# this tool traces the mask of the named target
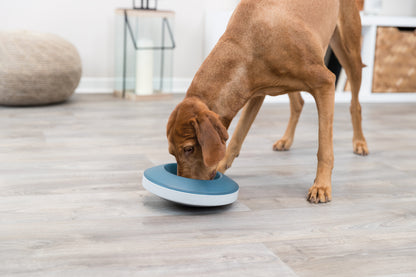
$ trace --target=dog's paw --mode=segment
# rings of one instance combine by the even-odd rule
[[[294,141],[290,139],[286,139],[282,138],[274,143],[273,148],[274,151],[288,151],[290,148],[293,142]]]
[[[316,183],[314,183],[314,185],[310,188],[308,193],[307,200],[312,203],[318,204],[319,203],[326,203],[331,201],[332,200],[331,189],[331,185],[320,185]]]
[[[364,140],[354,140],[353,143],[353,150],[355,154],[365,156],[369,154],[369,152],[366,141]]]

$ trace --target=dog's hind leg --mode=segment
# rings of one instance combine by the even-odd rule
[[[300,92],[294,92],[288,94],[290,101],[290,116],[286,130],[282,138],[276,141],[273,146],[273,151],[285,151],[289,150],[293,142],[294,138],[295,131],[302,109],[303,109],[304,101],[301,96]]]
[[[330,45],[345,71],[351,86],[351,103],[350,110],[353,128],[353,152],[359,155],[366,155],[369,153],[366,141],[362,129],[361,106],[359,102],[359,94],[361,83],[363,65],[361,59],[360,47],[361,33],[361,27],[360,18],[357,10],[353,3],[345,2],[341,7],[342,11],[341,12],[342,14],[331,40]],[[349,17],[347,18],[341,19],[344,17]]]
[[[228,168],[230,168],[234,160],[239,154],[244,140],[247,135],[249,130],[257,115],[264,100],[265,96],[260,96],[252,98],[248,101],[243,110],[234,132],[226,150],[226,154],[222,161],[218,164],[217,170],[224,173]]]

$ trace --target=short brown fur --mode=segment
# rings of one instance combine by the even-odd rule
[[[355,0],[318,0],[312,1],[290,0],[242,0],[234,12],[223,36],[198,70],[184,99],[175,109],[170,116],[167,128],[170,153],[174,155],[178,163],[178,175],[198,179],[209,179],[215,176],[215,169],[224,172],[238,155],[245,137],[261,106],[266,95],[274,96],[289,93],[291,105],[291,115],[285,135],[272,146],[274,150],[288,150],[292,144],[295,130],[302,109],[303,101],[299,91],[306,91],[312,94],[316,102],[319,119],[319,131],[318,166],[315,180],[307,196],[308,200],[315,203],[326,202],[332,200],[331,187],[331,176],[334,161],[332,135],[334,104],[335,76],[324,65],[324,56],[329,43],[345,69],[352,87],[351,113],[354,132],[353,141],[354,152],[361,155],[369,154],[361,126],[361,108],[358,100],[362,65],[360,51],[361,22]],[[225,143],[228,137],[226,130],[238,111],[245,106],[232,138],[225,151]]]

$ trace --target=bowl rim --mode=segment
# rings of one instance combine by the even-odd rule
[[[239,188],[238,184],[233,180],[219,171],[213,180],[200,180],[183,177],[172,173],[172,171],[176,171],[177,165],[176,163],[169,163],[152,167],[145,170],[142,177],[156,185],[170,190],[199,195],[212,195],[216,196],[230,194],[237,192]]]

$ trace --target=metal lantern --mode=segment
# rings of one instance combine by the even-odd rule
[[[128,9],[116,9],[116,18],[117,30],[116,34],[115,83],[115,94],[131,99],[141,96],[168,93],[172,93],[173,49],[176,47],[171,22],[176,14],[172,11],[155,10],[147,5],[149,1],[141,0],[142,8]]]

